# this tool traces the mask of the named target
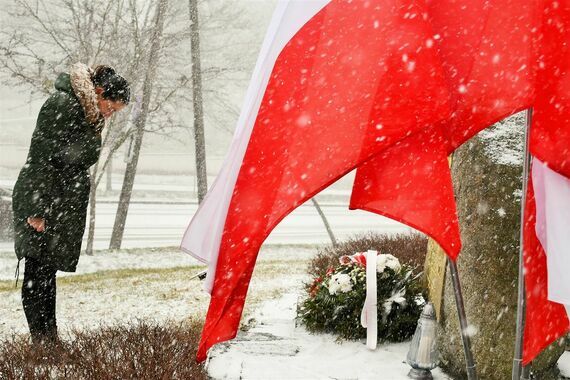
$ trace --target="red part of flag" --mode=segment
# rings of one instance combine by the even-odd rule
[[[358,168],[354,184],[350,206],[353,209],[362,209],[380,214],[404,223],[432,237],[446,252],[454,260],[459,253],[461,246],[460,234],[454,195],[445,142],[437,129],[427,129],[398,142]]]

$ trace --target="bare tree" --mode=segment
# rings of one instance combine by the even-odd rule
[[[92,252],[94,242],[97,190],[115,153],[129,141],[136,142],[140,133],[158,134],[168,138],[181,139],[181,132],[187,133],[189,123],[180,111],[188,108],[188,104],[194,104],[192,117],[200,121],[202,132],[206,125],[230,135],[238,110],[233,93],[248,81],[248,71],[252,66],[253,57],[242,54],[244,47],[235,43],[235,32],[252,33],[247,21],[240,17],[240,7],[225,1],[201,0],[199,33],[191,31],[192,23],[188,23],[188,3],[172,3],[169,12],[164,14],[165,23],[158,57],[169,57],[158,61],[156,70],[159,81],[154,82],[152,91],[148,96],[148,109],[142,131],[137,116],[141,108],[136,102],[109,121],[103,135],[102,152],[98,165],[92,168],[87,253]],[[8,16],[0,32],[0,79],[4,84],[31,92],[30,101],[43,98],[53,90],[54,80],[58,73],[66,71],[70,64],[79,61],[92,65],[103,63],[112,65],[130,81],[133,94],[143,94],[147,67],[155,22],[154,13],[155,3],[142,0],[116,0],[102,3],[85,0],[14,0],[4,10]],[[193,35],[202,38],[206,35],[205,47],[201,49],[202,61],[197,65],[190,66],[192,55],[187,46],[201,47],[197,44],[189,44]],[[196,149],[198,161],[203,163],[203,169],[198,169],[206,179],[205,147]],[[204,86],[195,91],[193,81],[199,76],[187,74],[197,68]],[[207,104],[210,110],[207,114],[197,107],[201,103]],[[194,142],[198,147],[205,145],[195,135]],[[224,32],[224,38],[218,38]]]
[[[152,35],[149,55],[143,87],[143,94],[142,98],[141,111],[137,116],[135,123],[136,132],[134,136],[134,144],[132,154],[127,165],[118,207],[110,243],[110,249],[119,249],[121,245],[131,196],[144,134],[144,130],[149,111],[152,92],[158,64],[164,23],[164,18],[168,1],[166,0],[160,0],[155,12],[155,24]]]
[[[64,71],[72,62],[79,61],[91,64],[103,60],[107,63],[120,66],[122,62],[133,62],[127,59],[128,49],[119,49],[118,46],[129,46],[127,36],[123,32],[122,14],[125,7],[125,0],[109,2],[102,6],[94,3],[80,0],[64,0],[47,3],[43,1],[16,0],[8,12],[11,16],[11,24],[3,30],[0,36],[6,43],[1,46],[0,72],[5,75],[4,80],[12,85],[24,85],[39,96],[43,97],[53,89],[53,80],[58,72]],[[105,165],[97,165],[91,169],[91,180],[89,230],[87,253],[92,252],[95,217],[96,189],[99,182],[98,173],[105,169]],[[104,151],[115,151],[120,145],[108,138],[111,134],[106,131],[102,145]],[[112,128],[118,124],[111,122],[108,128]]]
[[[117,0],[103,5],[84,0],[33,1],[29,0],[16,0],[7,10],[12,22],[0,31],[0,37],[3,42],[0,46],[0,73],[5,84],[30,89],[36,98],[45,97],[53,88],[53,81],[58,73],[66,70],[72,62],[80,61],[92,65],[100,61],[112,65],[130,81],[135,93],[142,86],[141,69],[147,62],[152,28],[152,7],[143,5],[138,0]],[[97,188],[114,153],[136,132],[137,128],[128,128],[129,114],[136,109],[131,108],[108,122],[103,138],[101,160],[91,170],[91,183],[88,239],[86,253],[92,253],[94,238]],[[173,100],[175,92],[184,88],[185,82],[175,78],[168,78],[162,86],[173,89],[168,94],[162,93],[152,99],[151,110],[155,120],[168,120],[172,110],[162,104]],[[182,43],[187,36],[188,25],[183,27],[187,29],[173,28],[171,32],[178,39],[171,39],[170,44],[174,50],[176,42]],[[150,132],[158,133],[171,130],[171,123],[156,122]]]

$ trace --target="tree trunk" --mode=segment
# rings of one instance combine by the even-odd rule
[[[102,163],[99,161],[93,168],[91,172],[90,182],[91,186],[90,187],[89,204],[90,206],[89,211],[88,234],[86,249],[86,254],[91,255],[93,254],[94,239],[95,233],[96,214],[97,194],[97,189],[100,184],[103,175],[107,175],[107,192],[112,190],[110,186],[112,169],[112,156],[114,149],[111,148],[109,154],[108,159]],[[109,130],[106,131],[106,136],[103,140],[102,151],[105,149],[108,139]],[[107,123],[105,128],[112,128],[113,122],[112,120],[111,122]]]
[[[147,118],[149,111],[149,107],[160,51],[164,20],[168,0],[161,0],[156,8],[155,23],[150,48],[148,64],[143,85],[143,94],[141,107],[141,111],[137,116],[134,123],[135,128],[134,143],[132,154],[127,164],[115,220],[109,249],[120,249],[121,245],[126,221],[135,177]]]
[[[206,157],[203,108],[202,83],[200,54],[199,19],[197,0],[189,0],[190,17],[191,25],[191,48],[192,70],[192,85],[193,103],[194,125],[195,154],[196,166],[196,173],[198,185],[198,202],[201,203],[205,196],[208,188],[207,183]]]
[[[96,210],[96,201],[97,183],[96,179],[97,173],[96,166],[90,178],[91,188],[90,186],[89,207],[89,215],[88,236],[86,250],[86,255],[93,255],[94,237],[95,232]]]
[[[524,114],[518,114],[476,136],[457,151],[453,158],[452,168],[463,246],[458,263],[468,321],[473,330],[472,345],[479,375],[481,379],[498,380],[510,379],[514,350],[515,330],[520,222],[520,208],[524,126]],[[442,364],[447,371],[458,378],[465,378],[465,365],[451,280],[448,272],[442,309],[441,327],[439,336]],[[540,379],[556,379],[556,363],[564,348],[555,344],[533,363],[533,369]]]
[[[112,190],[112,162],[113,158],[111,157],[110,157],[107,164],[106,173],[107,176],[106,181],[106,192],[110,193]],[[110,154],[112,155],[113,153],[111,152]]]

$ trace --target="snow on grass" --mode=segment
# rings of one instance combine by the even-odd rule
[[[93,329],[100,326],[131,322],[135,320],[151,320],[161,322],[186,320],[190,317],[205,317],[209,301],[209,295],[203,291],[201,282],[196,278],[189,279],[204,268],[189,256],[173,249],[167,250],[146,250],[142,249],[114,252],[98,252],[93,256],[82,256],[77,273],[58,277],[57,315],[59,328],[64,336],[73,329]],[[317,250],[306,246],[270,246],[262,249],[252,280],[245,311],[246,315],[256,308],[260,302],[278,296],[296,286],[301,286],[308,261]],[[4,311],[0,323],[0,337],[28,331],[21,303],[19,288],[14,288],[14,280],[0,281],[0,309]]]
[[[326,334],[313,335],[295,324],[296,305],[302,284],[307,278],[306,269],[309,261],[316,252],[315,246],[266,246],[261,251],[248,294],[241,331],[236,339],[226,344],[218,345],[213,351],[208,365],[209,375],[213,378],[281,379],[286,375],[286,379],[357,379],[380,378],[394,380],[405,379],[409,368],[405,361],[409,343],[380,345],[376,351],[369,351],[363,342],[336,343],[336,337]],[[103,326],[118,324],[125,326],[134,321],[165,323],[180,323],[195,317],[204,318],[210,297],[202,290],[202,281],[188,278],[204,268],[175,248],[165,249],[140,249],[111,252],[99,251],[93,257],[82,256],[77,273],[58,278],[58,298],[57,311],[59,328],[63,339],[69,339],[73,329],[91,331]],[[0,321],[0,338],[5,338],[15,333],[27,333],[27,328],[20,300],[20,290],[15,288],[12,279],[0,282],[0,307],[2,314]],[[570,374],[570,356],[564,354],[559,363],[563,374]],[[0,253],[1,274],[5,271],[5,262],[14,262],[13,253]],[[449,379],[440,370],[434,370],[435,380]]]
[[[126,269],[172,268],[173,267],[199,265],[198,261],[174,248],[165,248],[155,249],[152,248],[148,249],[136,249],[113,251],[95,251],[92,256],[82,253],[77,268],[77,272],[58,272],[58,277],[81,275],[109,270]],[[4,280],[13,279],[15,267],[17,261],[13,252],[8,251],[0,252],[0,280]],[[20,264],[20,273],[23,274],[24,268],[24,260]]]
[[[58,272],[58,277],[81,275],[103,271],[123,269],[138,269],[167,268],[202,265],[201,263],[189,255],[182,252],[176,247],[166,247],[164,248],[153,248],[127,249],[115,251],[101,250],[96,252],[91,256],[82,253],[76,272]],[[259,260],[271,260],[276,258],[288,260],[298,258],[302,260],[309,259],[316,250],[315,246],[309,245],[275,245],[273,246],[263,246],[259,256]],[[0,251],[0,280],[13,280],[17,261],[13,251]],[[20,264],[20,277],[23,277],[24,265],[24,260]]]
[[[93,329],[103,325],[132,322],[137,319],[148,319],[161,321],[172,320],[181,320],[204,312],[208,301],[208,295],[200,291],[201,285],[197,279],[186,281],[199,267],[189,267],[185,268],[151,269],[127,269],[99,272],[83,275],[58,278],[57,314],[59,330],[64,333],[74,329]],[[1,283],[0,292],[1,296],[0,307],[6,312],[0,323],[0,335],[27,332],[27,327],[22,308],[19,289],[14,289],[11,281],[8,289]]]

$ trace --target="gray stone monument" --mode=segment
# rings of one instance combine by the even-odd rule
[[[480,379],[499,380],[510,379],[514,349],[519,245],[521,184],[523,156],[524,124],[524,113],[520,113],[480,133],[458,149],[453,158],[452,171],[462,236],[463,246],[458,263],[477,370]],[[439,339],[442,367],[457,378],[465,378],[465,365],[452,286],[448,270],[444,291]],[[532,369],[540,380],[557,379],[556,363],[563,351],[563,347],[555,343],[533,363]]]

